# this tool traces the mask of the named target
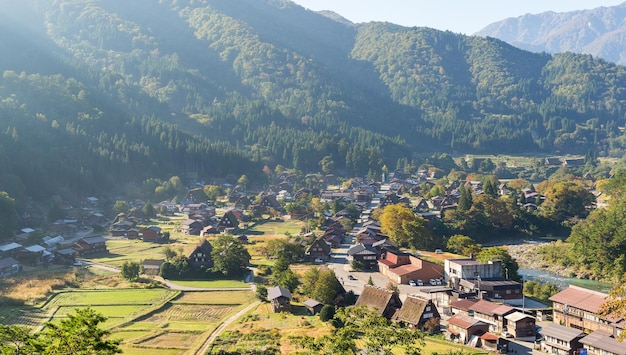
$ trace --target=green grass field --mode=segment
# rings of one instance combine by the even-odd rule
[[[243,281],[231,280],[169,280],[172,282],[179,285],[183,286],[201,288],[213,288],[217,289],[226,288],[249,288],[250,286]]]

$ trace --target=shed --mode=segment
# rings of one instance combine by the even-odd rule
[[[316,300],[312,299],[308,299],[308,300],[304,302],[304,305],[309,312],[309,313],[313,315],[319,313],[324,305],[324,304]]]
[[[291,304],[292,296],[290,291],[280,286],[276,286],[268,289],[268,298],[270,301],[271,306],[274,312],[291,312]]]

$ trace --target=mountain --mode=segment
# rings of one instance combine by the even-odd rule
[[[575,11],[562,13],[548,12],[537,14],[528,14],[515,18],[510,18],[493,23],[475,34],[479,36],[488,36],[500,39],[517,47],[536,52],[560,53],[568,51],[578,53],[590,54],[622,65],[626,64],[626,3],[617,6],[607,7],[600,7],[590,10]]]
[[[339,16],[312,12],[286,0],[149,0],[141,1],[103,0],[26,0],[0,3],[0,188],[13,195],[41,198],[60,192],[82,196],[150,178],[166,179],[173,175],[206,179],[246,174],[251,182],[263,183],[263,167],[281,165],[307,172],[320,170],[322,160],[336,172],[355,176],[380,171],[381,167],[419,166],[421,156],[437,153],[501,153],[585,154],[592,151],[601,156],[621,156],[626,146],[622,131],[626,101],[626,72],[623,67],[587,55],[531,53],[492,38],[471,37],[427,28],[408,28],[387,23],[352,24]]]

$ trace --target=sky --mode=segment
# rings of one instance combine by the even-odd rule
[[[416,26],[422,26],[469,35],[473,34],[490,24],[511,17],[518,17],[529,13],[534,14],[548,11],[561,12],[594,8],[602,6],[606,7],[621,4],[626,0],[435,0],[291,0],[300,5],[313,11],[326,10],[331,10],[355,23],[375,21],[385,21],[409,27]]]

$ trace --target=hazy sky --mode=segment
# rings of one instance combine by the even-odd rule
[[[602,6],[612,6],[620,4],[626,0],[292,0],[302,6],[311,10],[331,10],[356,23],[374,21],[386,21],[405,26],[423,26],[470,35],[480,30],[491,23],[511,17],[516,17],[529,13],[534,14],[548,11],[561,12],[594,8]]]

